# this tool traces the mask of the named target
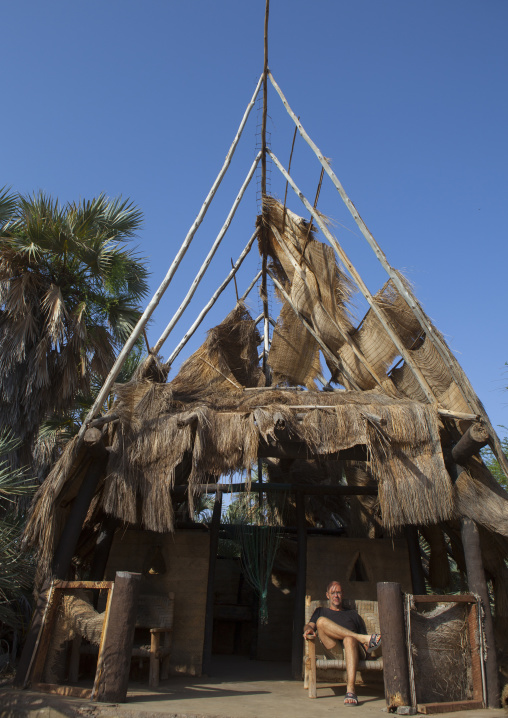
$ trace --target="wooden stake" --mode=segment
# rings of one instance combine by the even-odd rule
[[[318,213],[314,209],[272,152],[267,151],[279,170],[289,182],[295,192],[314,219],[321,231],[333,247],[355,282],[402,357],[411,368],[427,399],[432,404],[437,404],[437,400],[421,371],[404,347],[384,311],[377,303],[357,271],[336,239],[328,229]]]
[[[256,230],[251,237],[248,242],[231,271],[223,282],[215,292],[200,313],[197,318],[166,362],[166,366],[171,366],[174,362],[176,358],[181,351],[200,325],[204,318],[215,303],[220,295],[228,285],[239,269],[250,250],[259,230]],[[242,296],[241,301],[246,297]],[[258,276],[253,282],[257,281]]]
[[[245,300],[254,287],[257,282],[261,276],[262,272],[261,273],[261,269],[256,275],[244,293],[241,298],[241,301],[245,301]]]
[[[79,432],[80,438],[84,434],[87,425],[99,412],[124,362],[169,285],[197,230],[202,222],[210,204],[229,166],[250,113],[255,103],[263,79],[262,75],[258,82],[254,93],[247,107],[234,140],[227,154],[223,165],[198,214],[163,281],[157,290],[143,313],[113,365],[108,376],[91,409],[87,415]]]
[[[277,83],[269,71],[269,78],[288,112],[303,138],[315,153],[319,161],[333,183],[360,230],[400,294],[405,300],[444,362],[467,403],[474,413],[481,415],[487,425],[492,441],[492,448],[503,471],[508,479],[508,461],[505,455],[499,438],[493,427],[481,402],[471,385],[467,376],[446,343],[440,332],[435,328],[421,307],[416,297],[410,288],[405,285],[399,274],[389,263],[385,255],[366,225],[324,156],[306,132],[290,106]]]
[[[237,304],[239,300],[238,288],[235,274],[237,273],[235,271],[235,273],[233,276],[235,291],[236,299]],[[233,258],[230,259],[232,269],[234,269],[234,265]]]
[[[174,327],[189,304],[193,296],[212,260],[219,246],[229,227],[244,194],[253,176],[259,161],[261,155],[258,153],[240,190],[234,202],[225,222],[215,240],[206,258],[195,277],[183,301],[165,329],[153,349],[153,353],[157,354]]]
[[[289,183],[286,181],[284,201],[283,209],[282,228],[282,232],[284,232],[285,228],[286,209],[287,195]],[[290,173],[293,154],[295,143],[297,132],[297,127],[295,127],[292,143],[288,166],[288,173]]]

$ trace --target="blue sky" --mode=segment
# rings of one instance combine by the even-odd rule
[[[448,340],[495,424],[508,424],[505,364],[508,359],[506,328],[507,203],[508,51],[508,3],[504,0],[313,0],[271,0],[269,65],[303,125],[326,156],[332,157],[334,170],[393,266],[406,273],[425,309]],[[149,261],[153,291],[158,287],[219,170],[262,69],[264,1],[85,0],[22,0],[2,5],[2,141],[0,183],[23,193],[41,189],[65,201],[105,193],[129,197],[144,211],[145,221],[138,238],[139,250]],[[261,112],[255,107],[225,181],[150,326],[148,335],[153,345],[176,308],[218,232],[255,156]],[[254,182],[190,307],[163,348],[167,358],[252,234],[259,203]],[[334,220],[336,235],[374,293],[386,278],[332,186],[324,185],[318,207]],[[268,127],[273,151],[287,167],[294,127],[270,87]],[[313,200],[321,168],[301,139],[297,140],[293,164],[295,180]],[[219,322],[234,304],[234,289],[231,285],[207,318],[205,329]],[[240,292],[247,286],[261,262],[255,249],[239,275]],[[271,190],[283,198],[284,184],[272,167]],[[179,359],[186,358],[204,339],[200,332]],[[260,301],[253,292],[249,303],[254,314],[260,313]],[[293,211],[305,213],[297,197],[288,202]],[[366,307],[358,300],[357,313],[360,319]]]

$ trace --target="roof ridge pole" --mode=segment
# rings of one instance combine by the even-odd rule
[[[334,249],[387,333],[400,354],[412,370],[429,403],[434,404],[437,408],[437,400],[421,371],[412,358],[386,316],[384,311],[375,300],[352,263],[339,243],[323,222],[319,213],[312,206],[271,150],[267,151],[281,173],[289,182],[293,190],[302,202]]]
[[[235,276],[242,263],[249,252],[258,233],[258,229],[256,229],[238,259],[225,279],[212,296],[208,302],[203,308],[198,316],[186,333],[165,364],[166,367],[171,367],[178,355],[195,332],[208,312],[215,303],[221,293]],[[241,298],[239,302],[244,301]]]
[[[446,365],[469,407],[483,418],[490,433],[494,452],[506,476],[508,477],[508,462],[505,456],[498,436],[480,400],[460,364],[451,351],[441,334],[433,325],[421,307],[411,288],[406,286],[400,278],[399,272],[390,265],[386,256],[361,217],[356,208],[333,171],[327,160],[306,132],[269,70],[269,77],[284,106],[304,139],[314,152],[336,188],[366,240],[374,252],[395,286],[410,308]]]
[[[233,219],[237,209],[250,182],[258,165],[261,153],[258,153],[246,177],[223,225],[212,246],[209,251],[207,256],[194,279],[185,297],[153,348],[152,353],[157,354],[190,302],[213,258]]]
[[[262,255],[262,279],[260,289],[260,295],[263,303],[264,327],[263,370],[265,377],[265,385],[270,385],[269,374],[269,369],[267,363],[267,359],[269,347],[269,328],[267,282],[267,227],[266,180],[267,168],[266,164],[267,156],[266,130],[267,116],[267,89],[268,67],[268,31],[269,9],[269,0],[266,0],[264,26],[264,57],[263,80],[263,107],[261,137],[261,191],[262,213],[261,239]]]
[[[97,415],[122,367],[124,362],[149,319],[163,296],[205,215],[212,200],[228,169],[250,113],[255,103],[263,79],[261,75],[253,95],[245,111],[237,132],[224,161],[223,165],[204,202],[193,224],[189,230],[168,272],[143,313],[113,365],[91,409],[85,418],[78,435],[81,439],[86,430],[86,426]]]

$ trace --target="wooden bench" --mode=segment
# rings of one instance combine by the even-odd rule
[[[316,639],[304,640],[304,688],[309,690],[309,698],[317,698],[317,669],[331,669],[346,670],[346,664],[344,657],[331,659],[324,655],[317,656],[315,652],[321,648],[321,654],[325,650],[317,637]],[[363,619],[368,633],[380,633],[377,601],[372,601],[348,599],[344,599],[343,604],[344,609],[355,609]],[[359,661],[358,670],[363,671],[383,671],[383,658],[376,655],[380,651],[375,651],[372,659]],[[312,600],[310,596],[306,596],[305,617],[305,623],[308,623],[315,609],[328,606],[328,600]]]
[[[174,592],[166,595],[141,594],[138,599],[135,637],[131,656],[142,659],[149,659],[149,687],[157,687],[160,680],[166,680],[169,676],[169,660],[170,656],[174,616]],[[97,655],[99,647],[88,643],[82,643],[82,639],[79,637],[74,639],[69,674],[69,680],[73,682],[77,681],[79,669],[79,655]],[[150,643],[143,642],[149,633]]]

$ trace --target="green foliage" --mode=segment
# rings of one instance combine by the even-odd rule
[[[27,603],[26,594],[33,584],[34,567],[30,556],[21,552],[20,544],[24,523],[24,517],[19,515],[14,504],[13,498],[33,493],[35,485],[27,476],[26,471],[20,469],[14,470],[10,469],[6,456],[18,447],[20,441],[14,440],[11,433],[3,431],[0,435],[0,493],[2,508],[0,523],[0,623],[5,632],[6,628],[15,629],[20,628],[23,622],[23,612],[19,606]]]
[[[140,315],[139,303],[148,291],[147,272],[144,262],[127,244],[141,225],[141,212],[130,202],[119,199],[109,200],[103,195],[89,201],[71,202],[64,205],[42,193],[24,197],[1,190],[0,198],[0,426],[9,426],[29,449],[43,420],[48,416],[69,411],[78,395],[85,397],[90,393],[94,379],[103,380],[107,375],[118,350],[124,343]],[[25,455],[25,464],[29,458],[29,450]]]
[[[487,447],[481,451],[483,460],[490,471],[499,483],[508,491],[508,481],[497,460],[494,454],[490,448]],[[508,456],[508,436],[506,436],[501,439],[501,443],[504,454]]]

